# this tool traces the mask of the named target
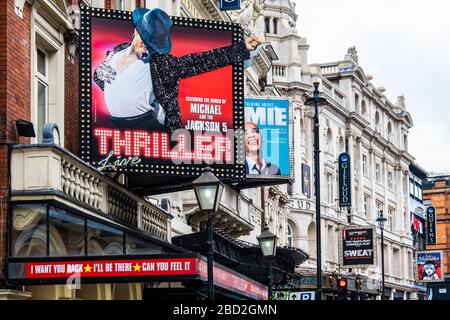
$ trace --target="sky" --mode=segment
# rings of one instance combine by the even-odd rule
[[[297,24],[300,37],[306,37],[309,45],[308,62],[313,63],[331,62],[343,59],[349,47],[356,46],[359,64],[366,73],[373,76],[372,82],[376,88],[382,86],[386,88],[385,95],[394,104],[398,96],[405,94],[406,106],[412,117],[414,125],[409,134],[409,152],[416,158],[415,162],[429,172],[450,172],[450,4],[447,0],[296,0]]]

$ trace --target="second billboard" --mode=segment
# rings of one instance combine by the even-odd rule
[[[275,97],[248,97],[244,100],[245,112],[245,165],[247,178],[254,179],[260,179],[289,180],[293,178],[292,137],[292,113],[288,99]]]

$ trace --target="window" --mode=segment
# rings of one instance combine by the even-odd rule
[[[363,117],[366,118],[367,110],[366,104],[364,100],[362,100],[361,112]]]
[[[126,9],[124,7],[124,0],[116,0],[116,10],[122,10]]]
[[[414,196],[414,181],[411,179],[409,179],[409,190],[410,188],[409,192],[411,196]]]
[[[333,203],[334,202],[333,195],[333,179],[332,174],[327,173],[326,176],[327,192],[326,199],[329,204]]]
[[[287,225],[287,230],[286,234],[287,242],[288,247],[293,247],[293,236],[292,229],[289,223]]]
[[[114,228],[92,221],[88,221],[87,226],[88,255],[119,255],[123,254],[123,232]]]
[[[388,141],[392,141],[391,142],[393,141],[393,131],[391,122],[389,122],[387,128]]]
[[[49,104],[48,102],[49,98],[49,61],[48,54],[42,50],[38,49],[36,51],[37,62],[36,63],[36,77],[35,82],[37,93],[37,125],[36,129],[38,140],[38,142],[42,142],[42,129],[45,123],[48,122]]]
[[[366,177],[367,175],[367,157],[366,155],[362,155],[362,167],[363,173]]]
[[[381,177],[380,166],[379,164],[376,164],[375,169],[375,173],[376,181],[379,182],[381,181]]]
[[[415,182],[414,184],[415,186],[414,190],[414,195],[418,200],[422,200],[422,187],[419,183]]]
[[[270,33],[270,19],[268,18],[266,18],[264,19],[265,23],[265,31],[266,33]]]
[[[391,231],[393,231],[394,227],[394,221],[395,209],[390,207],[388,209],[387,219],[386,224],[387,222],[387,228]]]
[[[49,242],[50,256],[76,256],[85,255],[85,243],[84,239],[85,229],[85,220],[74,215],[68,213],[64,210],[57,208],[49,207],[49,219],[50,223]]]
[[[375,115],[375,127],[376,131],[379,131],[380,121],[380,117],[379,112],[376,112]]]
[[[142,239],[129,234],[126,234],[126,254],[140,255],[149,254],[159,254],[163,253],[163,249],[162,247],[155,244],[149,243],[149,242]]]
[[[104,8],[105,7],[104,2],[104,0],[92,0],[91,3],[92,7],[100,8]]]
[[[370,196],[366,194],[364,196],[364,213],[368,218],[370,215]]]
[[[383,203],[379,201],[376,201],[376,205],[377,217],[380,216],[380,215],[383,210]]]
[[[12,255],[15,257],[47,257],[47,209],[46,205],[17,205],[13,207],[12,228]]]
[[[277,34],[278,21],[279,20],[275,18],[274,20],[273,18],[273,33],[276,34]]]
[[[408,143],[407,136],[406,133],[403,137],[403,142],[404,150],[406,150],[407,152],[408,148]]]
[[[388,186],[389,190],[393,190],[393,176],[391,171],[389,171],[387,177],[388,182]]]
[[[355,112],[359,114],[360,113],[359,104],[360,98],[359,100],[359,95],[357,94],[355,94]]]

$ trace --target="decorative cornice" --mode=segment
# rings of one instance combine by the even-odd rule
[[[287,14],[295,21],[297,20],[298,16],[293,9],[288,8],[280,6],[270,5],[264,5],[264,10],[267,11],[278,12],[282,12]]]

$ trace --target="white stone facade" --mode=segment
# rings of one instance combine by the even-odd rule
[[[313,141],[312,111],[304,104],[305,96],[312,93],[312,82],[321,82],[319,89],[331,104],[320,109],[320,147],[322,262],[325,276],[335,271],[341,274],[362,275],[377,287],[381,278],[381,250],[378,246],[378,265],[371,268],[347,270],[339,267],[338,241],[341,228],[352,225],[375,226],[378,213],[381,209],[388,220],[385,229],[385,255],[386,287],[391,289],[391,297],[415,298],[413,263],[414,249],[410,232],[408,168],[413,158],[408,152],[408,132],[413,124],[410,116],[405,107],[405,98],[401,95],[396,103],[391,102],[384,96],[384,88],[375,88],[371,82],[372,76],[366,75],[359,64],[356,49],[351,47],[342,60],[325,64],[307,64],[308,45],[306,39],[298,35],[295,1],[286,0],[242,1],[242,12],[220,12],[217,1],[180,0],[171,2],[163,1],[148,1],[152,7],[160,5],[171,14],[200,18],[242,22],[248,34],[254,33],[270,42],[279,60],[270,61],[264,52],[256,58],[252,67],[246,70],[246,95],[284,95],[290,97],[294,107],[294,139],[295,181],[291,186],[287,185],[243,190],[239,194],[230,190],[225,202],[238,217],[246,220],[254,227],[250,232],[236,233],[241,239],[255,243],[265,222],[280,239],[280,245],[290,245],[301,248],[311,255],[310,259],[297,270],[303,274],[315,275],[316,239],[314,189]],[[352,160],[352,206],[350,210],[338,208],[337,163],[338,155],[347,150]],[[187,209],[194,199],[190,191],[159,196],[170,199],[172,212],[176,217],[172,222],[173,235],[193,232],[199,227],[188,223]],[[310,166],[309,199],[303,192],[302,163]],[[378,245],[380,241],[378,227]]]

